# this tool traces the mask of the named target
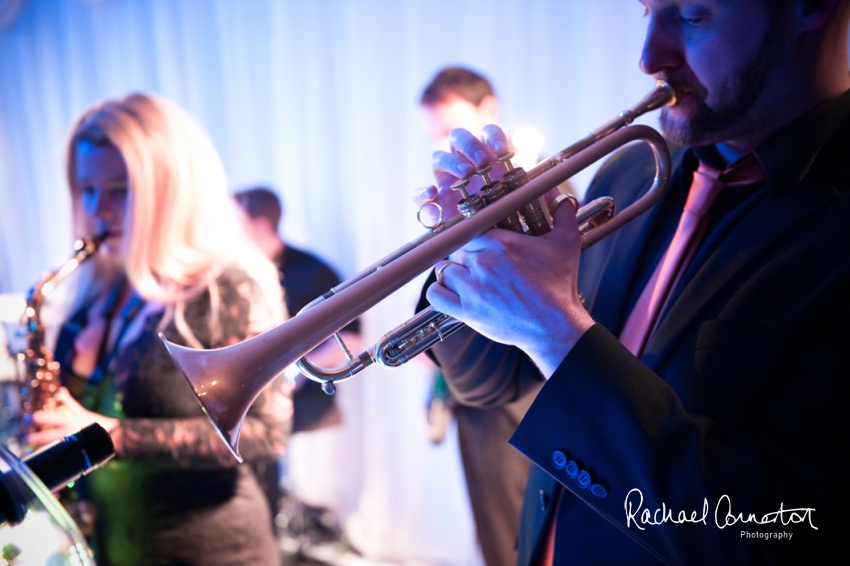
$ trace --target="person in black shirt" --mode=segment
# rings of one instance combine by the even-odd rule
[[[290,316],[294,316],[310,302],[340,283],[339,277],[328,265],[315,256],[284,242],[279,233],[278,228],[283,212],[280,200],[274,192],[264,187],[256,187],[237,192],[233,197],[246,218],[246,230],[250,238],[277,267],[284,292],[284,299]],[[325,395],[320,384],[298,375],[293,400],[295,406],[292,433],[312,430],[340,422],[339,411],[332,395]],[[344,361],[344,356],[334,339],[330,338],[308,355],[319,366],[332,367]],[[354,320],[339,333],[352,350],[356,351],[359,341],[359,320]]]

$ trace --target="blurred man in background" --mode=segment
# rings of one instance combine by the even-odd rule
[[[483,76],[471,70],[459,67],[449,67],[440,71],[425,89],[420,100],[423,111],[426,129],[428,133],[442,150],[449,150],[449,137],[452,130],[460,128],[479,133],[487,124],[500,124],[500,107],[491,85]]]
[[[530,462],[507,442],[536,395],[536,390],[505,406],[492,409],[471,408],[454,402],[441,375],[438,371],[429,414],[432,440],[442,440],[446,420],[440,413],[452,409],[457,419],[461,454],[479,543],[487,566],[514,566],[517,558],[515,546],[519,530],[519,519]],[[448,149],[450,132],[457,127],[479,132],[486,124],[499,124],[499,104],[489,82],[476,72],[464,68],[448,67],[439,72],[423,92],[421,100],[427,130],[441,149]]]

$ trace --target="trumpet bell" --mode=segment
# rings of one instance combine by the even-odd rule
[[[271,365],[267,360],[270,353],[263,351],[264,344],[256,341],[243,342],[241,348],[235,349],[237,345],[214,350],[198,350],[170,343],[161,332],[159,336],[166,348],[168,353],[194,392],[199,404],[230,451],[239,462],[244,461],[238,449],[239,433],[248,410],[267,384],[280,374],[284,368],[294,362],[302,354],[282,355]]]
[[[232,355],[219,355],[230,349],[210,350],[208,356],[193,355],[198,351],[168,342],[161,332],[159,336],[172,359],[194,392],[201,407],[232,454],[240,462],[244,461],[238,450],[238,441],[243,419],[243,414],[259,394],[261,390],[249,387],[239,377],[247,374],[241,369],[225,378],[226,371],[232,371]]]
[[[238,449],[239,431],[250,407],[265,387],[290,365],[320,344],[328,337],[361,313],[359,303],[340,306],[338,295],[318,304],[310,310],[311,316],[295,316],[283,324],[261,335],[234,345],[212,350],[199,350],[178,345],[168,341],[161,332],[159,336],[167,351],[195,394],[202,408],[231,452],[239,461],[243,461]],[[371,307],[378,303],[386,295],[365,285],[358,285],[354,291],[356,296]],[[387,270],[386,275],[392,275],[391,270]]]

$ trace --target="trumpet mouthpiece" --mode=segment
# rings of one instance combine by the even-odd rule
[[[668,106],[674,106],[678,102],[679,96],[678,92],[671,84],[664,80],[657,80],[656,83],[657,90],[668,93],[669,99],[665,104]]]

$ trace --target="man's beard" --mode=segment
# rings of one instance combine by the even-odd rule
[[[718,102],[711,106],[701,97],[697,102],[697,110],[691,118],[677,120],[671,115],[673,111],[667,107],[662,110],[660,121],[661,128],[665,135],[677,144],[696,146],[714,144],[744,136],[751,132],[759,119],[758,112],[751,112],[767,86],[770,74],[779,62],[779,42],[771,40],[779,35],[768,30],[767,37],[755,57],[730,75],[726,82],[718,89],[716,98]],[[672,86],[677,87],[676,80],[670,80]],[[693,96],[699,96],[693,88]]]

